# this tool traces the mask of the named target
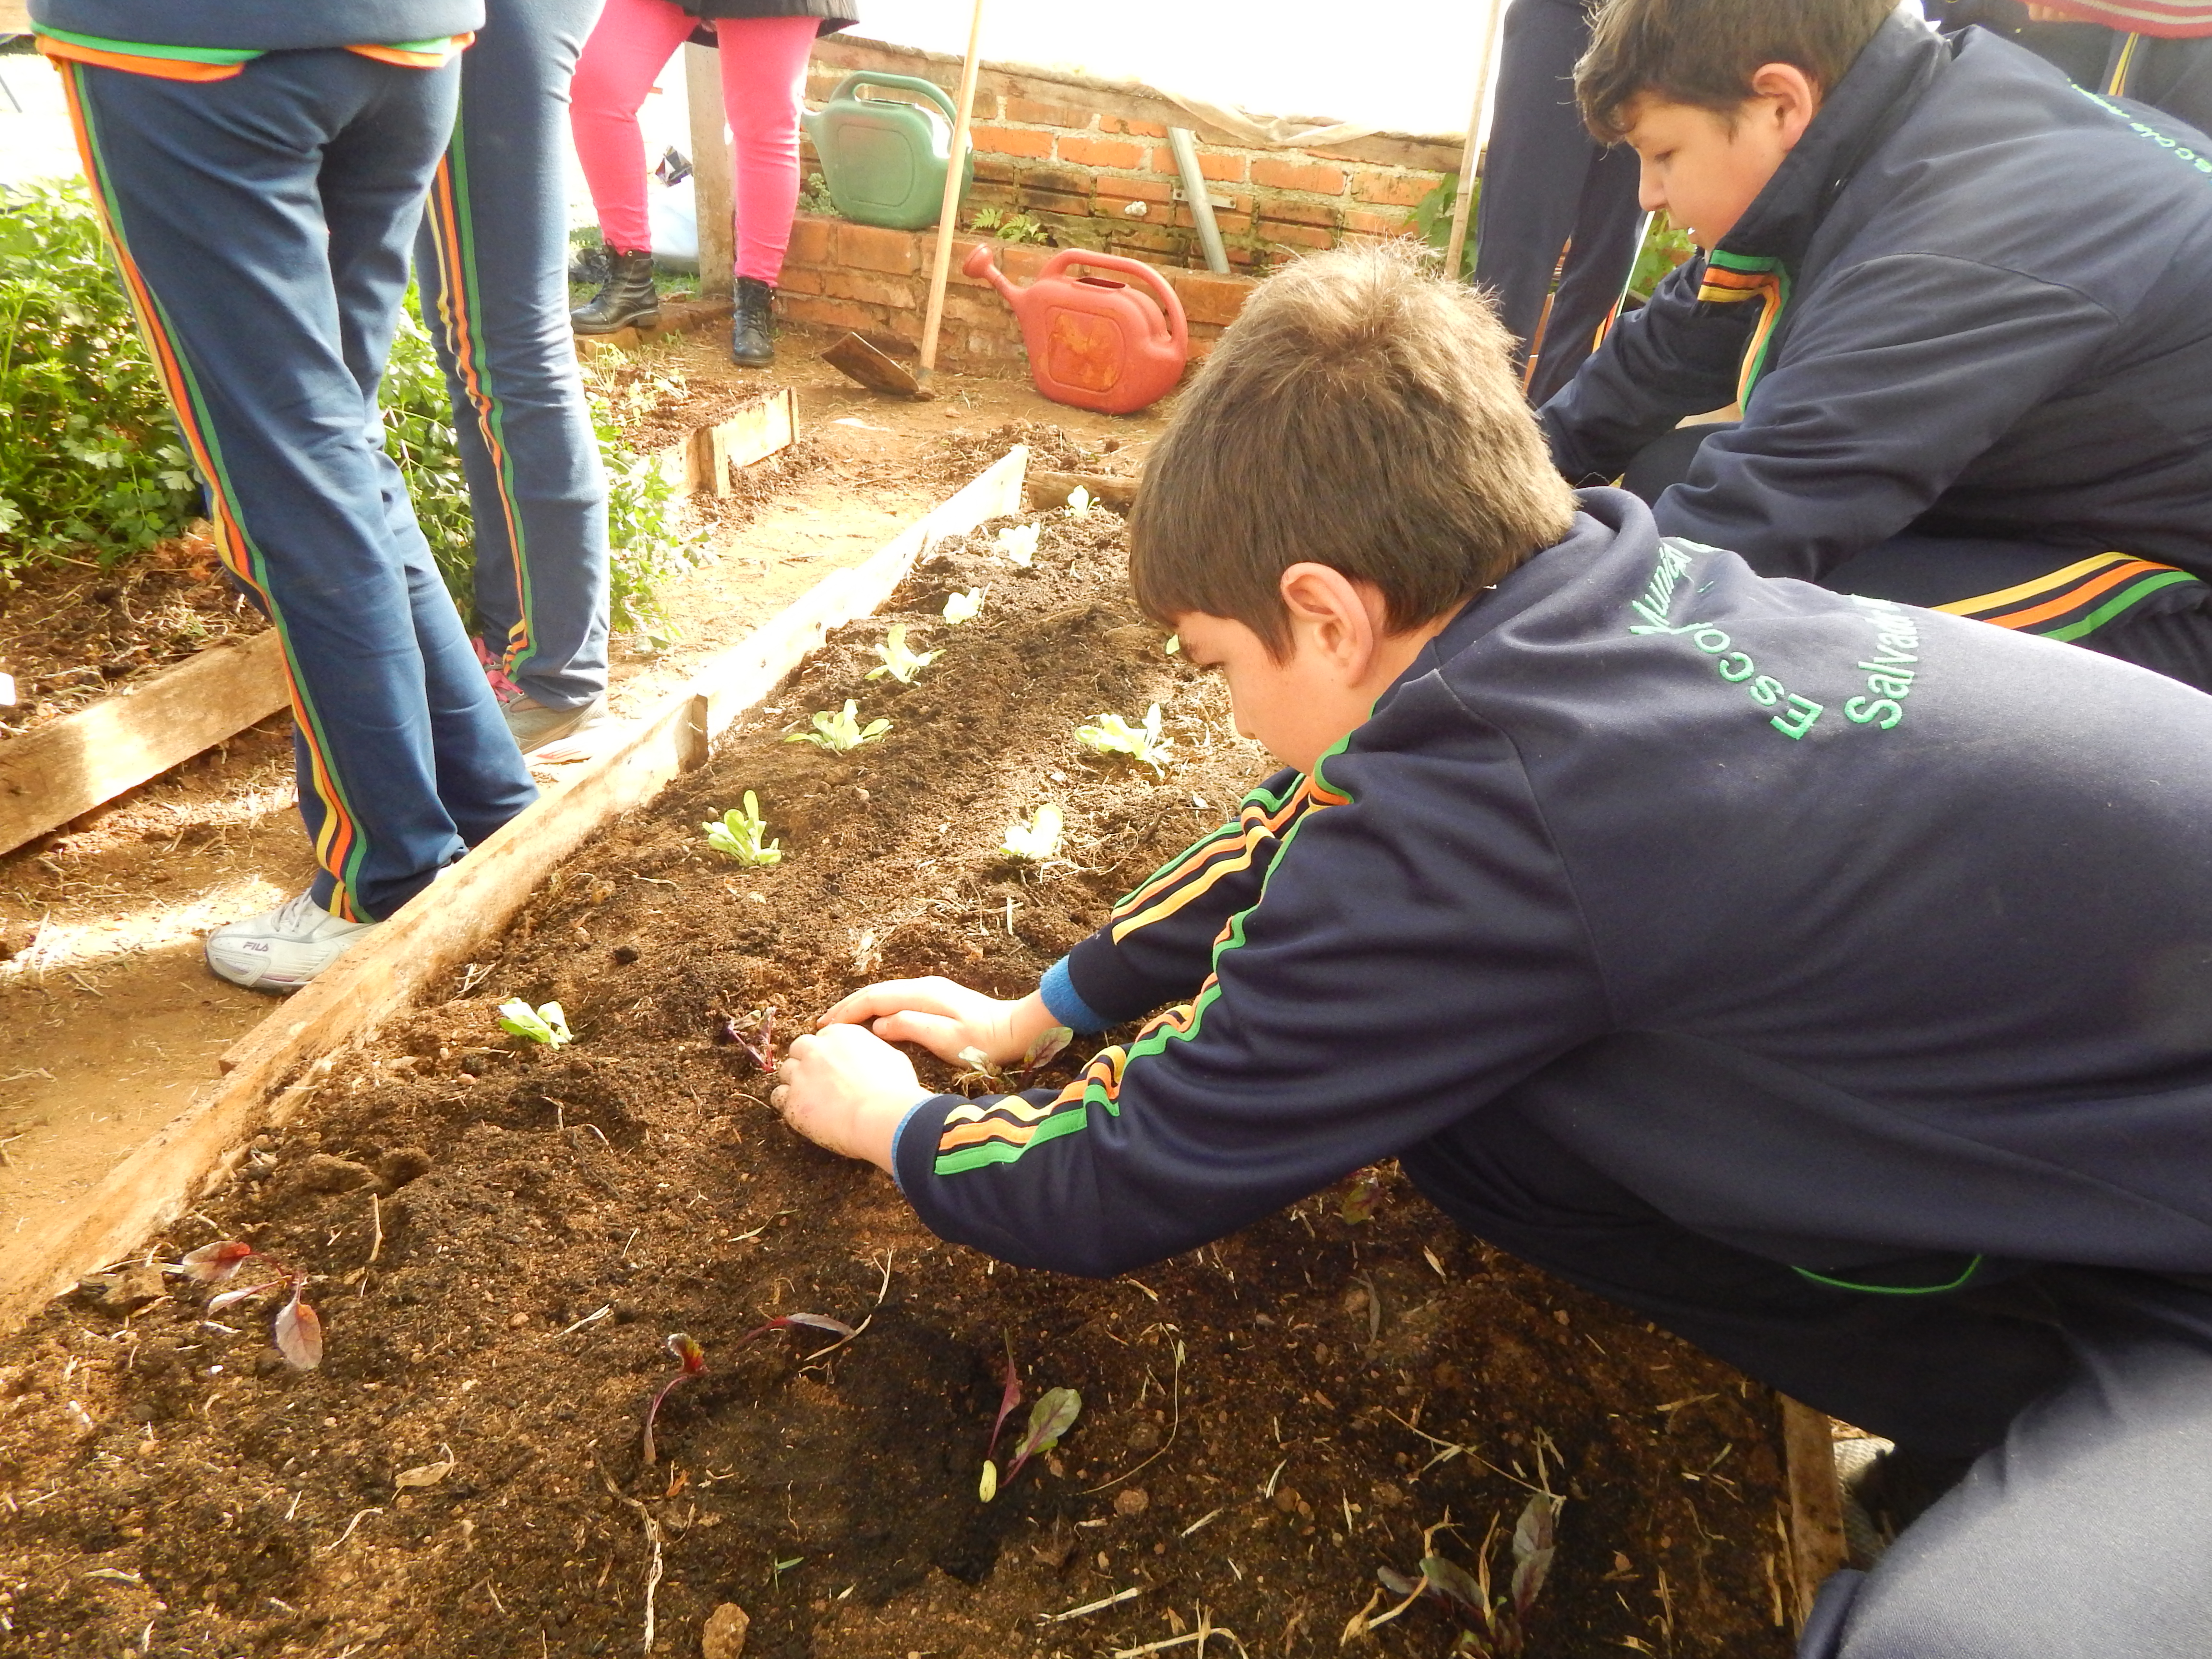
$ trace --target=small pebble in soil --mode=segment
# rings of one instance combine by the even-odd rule
[[[706,1621],[702,1631],[702,1659],[739,1659],[744,1649],[750,1620],[745,1610],[734,1602],[720,1604]]]
[[[1143,1513],[1149,1505],[1149,1495],[1143,1488],[1126,1488],[1116,1495],[1114,1506],[1117,1514],[1126,1518]]]

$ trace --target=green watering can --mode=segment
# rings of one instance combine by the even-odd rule
[[[863,70],[843,78],[822,111],[805,113],[803,122],[821,160],[827,188],[841,216],[860,223],[908,230],[930,228],[939,216],[956,114],[951,99],[927,80]],[[933,107],[884,99],[861,99],[855,90],[866,85],[920,94]],[[963,157],[963,194],[973,181],[973,151]]]

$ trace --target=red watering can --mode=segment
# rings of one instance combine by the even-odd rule
[[[1020,323],[1034,382],[1041,393],[1054,401],[1108,413],[1130,413],[1147,407],[1176,386],[1188,360],[1188,325],[1177,295],[1156,270],[1133,259],[1074,249],[1056,253],[1030,287],[1018,289],[995,268],[988,246],[978,246],[963,264],[967,276],[988,279],[1012,307]],[[1150,299],[1128,284],[1103,276],[1061,275],[1071,266],[1127,272],[1151,290]]]

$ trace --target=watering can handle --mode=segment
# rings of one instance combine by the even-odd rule
[[[851,89],[862,84],[922,94],[940,111],[948,121],[957,125],[957,117],[951,96],[933,83],[920,78],[883,72],[863,70],[848,75],[836,86],[830,96],[830,102],[843,99]]]
[[[1188,323],[1178,296],[1157,270],[1141,262],[1123,257],[1071,248],[1054,255],[1040,273],[1040,278],[1054,276],[1070,266],[1087,266],[1124,272],[1139,278],[1158,300],[1169,322],[1172,341],[1179,351],[1188,352]]]

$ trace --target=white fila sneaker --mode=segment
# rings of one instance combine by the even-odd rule
[[[204,939],[205,962],[215,975],[245,988],[285,993],[306,985],[379,923],[342,921],[304,893],[270,910],[214,929]]]

